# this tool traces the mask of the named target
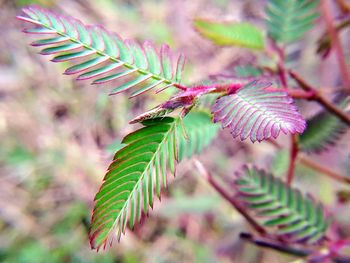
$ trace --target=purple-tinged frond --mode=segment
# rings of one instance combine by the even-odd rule
[[[212,109],[214,116],[214,122],[221,122],[223,128],[229,128],[233,137],[239,137],[243,140],[250,138],[252,142],[265,140],[272,137],[277,138],[281,131],[286,134],[291,134],[302,133],[306,127],[306,122],[299,112],[292,99],[286,92],[276,90],[272,91],[266,90],[272,83],[259,81],[254,81],[241,88],[232,94],[224,96],[218,99]]]

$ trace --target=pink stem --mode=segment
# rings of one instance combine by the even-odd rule
[[[296,165],[296,162],[299,151],[298,139],[297,135],[291,135],[292,145],[291,144],[290,155],[290,161],[287,176],[287,182],[290,186],[294,178],[295,169]],[[288,90],[287,73],[288,73],[285,64],[285,50],[275,44],[274,48],[275,48],[278,53],[279,57],[278,68],[279,66],[279,76],[283,87],[291,96],[292,91]]]
[[[266,233],[265,229],[258,223],[247,213],[245,209],[235,197],[229,194],[214,180],[212,176],[203,165],[199,160],[195,160],[195,165],[201,174],[205,176],[207,180],[216,191],[224,198],[242,215],[260,235],[264,236]]]
[[[290,162],[287,175],[287,184],[291,184],[294,178],[296,162],[299,151],[298,135],[291,135],[292,143],[290,154]]]
[[[344,51],[342,47],[340,39],[337,31],[333,21],[334,21],[332,14],[330,1],[328,0],[322,0],[322,2],[321,6],[327,29],[331,38],[331,41],[334,47],[339,63],[340,70],[343,77],[343,81],[347,88],[350,88],[350,73],[348,68]]]
[[[296,72],[290,70],[289,73],[291,77],[297,81],[301,88],[307,92],[312,92],[315,94],[310,99],[317,102],[330,112],[342,120],[349,125],[350,125],[350,116],[349,114],[330,102],[327,98],[322,95],[316,88],[312,86],[300,75]]]

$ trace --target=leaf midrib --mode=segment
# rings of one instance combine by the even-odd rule
[[[169,135],[176,127],[178,120],[179,119],[175,119],[171,124],[171,128],[164,134],[164,139],[160,142],[158,147],[153,156],[146,167],[143,172],[140,176],[140,178],[130,193],[128,198],[124,205],[119,211],[119,215],[118,215],[109,231],[107,233],[105,239],[100,243],[102,244],[108,238],[110,234],[114,229],[124,211],[129,203],[130,199],[133,194],[138,188],[140,184],[143,180],[144,179],[145,171],[147,171],[152,163],[154,162],[154,160],[159,153],[159,152]],[[94,230],[97,232],[98,228]],[[120,231],[122,231],[121,228]]]
[[[158,80],[162,80],[166,84],[173,84],[177,83],[173,81],[165,78],[159,75],[157,75],[147,70],[141,69],[133,65],[134,64],[127,63],[115,57],[113,57],[109,55],[105,52],[98,50],[91,46],[85,44],[78,39],[74,38],[70,36],[64,32],[58,30],[54,27],[44,24],[41,20],[33,19],[36,21],[40,23],[40,25],[46,28],[54,31],[59,35],[64,36],[69,38],[69,41],[81,44],[85,49],[87,49],[95,51],[97,55],[104,56],[108,57],[111,60],[118,63],[123,63],[122,67],[123,66],[130,69],[135,69],[140,73],[144,75],[151,75],[153,79]],[[131,52],[130,49],[129,52]]]
[[[244,102],[250,105],[251,107],[257,109],[255,110],[261,112],[262,115],[265,115],[272,120],[277,123],[281,125],[282,124],[286,122],[283,118],[280,117],[275,114],[275,112],[272,116],[268,109],[262,109],[262,107],[258,105],[260,104],[258,103],[255,104],[250,101],[250,97],[246,98],[245,98],[241,96],[240,95],[238,91],[237,93],[233,95],[237,95],[238,98]],[[240,118],[242,119],[242,118],[244,115]],[[247,112],[249,110],[248,108]],[[255,113],[254,111],[253,114]]]

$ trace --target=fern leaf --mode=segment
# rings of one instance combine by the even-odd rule
[[[317,9],[319,2],[318,0],[291,0],[287,1],[275,0],[269,0],[266,9],[267,21],[268,33],[270,37],[281,43],[287,44],[293,42],[300,40],[305,34],[309,30],[314,26],[315,21],[319,16]]]
[[[211,116],[207,112],[201,111],[191,111],[183,120],[184,127],[178,126],[178,130],[179,138],[178,142],[179,158],[180,161],[187,157],[187,158],[191,158],[194,154],[198,154],[202,153],[203,149],[210,145],[211,142],[217,137],[218,131],[220,127],[216,124],[212,124]]]
[[[254,49],[264,49],[265,43],[264,35],[261,30],[252,24],[248,23],[233,22],[229,23],[222,23],[218,22],[210,21],[203,19],[197,18],[194,22],[194,26],[199,33],[205,37],[213,41],[216,45],[226,46],[231,45],[244,47]]]
[[[63,72],[68,75],[77,74],[77,80],[84,80],[91,79],[93,84],[101,84],[112,81],[123,79],[128,76],[132,76],[128,81],[112,90],[111,94],[115,94],[126,91],[137,86],[137,90],[130,97],[134,97],[154,88],[158,87],[161,89],[180,83],[181,75],[185,61],[184,56],[180,55],[175,66],[173,64],[172,57],[168,45],[163,45],[159,55],[150,41],[146,41],[142,46],[135,42],[130,40],[124,40],[116,34],[109,32],[102,27],[98,26],[88,26],[76,19],[68,16],[61,16],[40,7],[33,6],[22,9],[26,16],[17,16],[18,19],[34,24],[37,27],[33,29],[25,29],[24,32],[38,35],[40,39],[32,43],[33,46],[40,47],[45,47],[40,53],[44,55],[54,55],[52,62],[61,62],[68,61],[74,64]]]
[[[328,227],[328,223],[321,205],[316,203],[310,196],[304,196],[297,190],[290,187],[278,178],[261,170],[253,168],[244,167],[243,173],[236,173],[235,186],[237,190],[237,198],[250,209],[256,213],[256,215],[262,219],[262,224],[269,229],[272,234],[287,241],[313,244],[322,240]]]
[[[327,149],[331,146],[335,144],[341,136],[343,134],[347,131],[348,126],[338,118],[332,114],[326,111],[322,111],[307,121],[308,128],[299,138],[301,149],[306,152],[311,153],[319,153]],[[348,99],[339,105],[343,108],[347,105]]]
[[[216,137],[218,128],[211,120],[210,115],[204,112],[191,112],[185,117],[184,122],[185,128],[177,124],[179,120],[168,117],[155,118],[143,120],[144,127],[126,136],[121,143],[127,145],[117,152],[105,176],[103,184],[95,199],[95,206],[92,219],[92,225],[90,235],[91,246],[98,249],[106,245],[116,229],[118,241],[125,230],[128,220],[131,229],[140,220],[142,212],[148,213],[149,206],[153,207],[154,193],[160,198],[161,186],[166,184],[167,170],[175,173],[175,162],[186,157],[190,158],[193,154],[200,153]]]
[[[253,81],[237,91],[236,93],[224,96],[218,99],[212,110],[214,114],[214,122],[221,122],[223,128],[229,128],[234,138],[240,136],[241,141],[249,137],[252,142],[259,141],[272,137],[276,139],[280,132],[295,134],[303,132],[306,126],[305,121],[294,104],[292,99],[285,92],[276,90],[268,91],[267,88],[271,85],[270,83]]]
[[[126,136],[122,142],[127,145],[118,151],[115,155],[112,163],[109,167],[103,183],[95,198],[95,205],[92,220],[90,236],[91,247],[99,249],[102,246],[106,246],[108,240],[112,240],[111,236],[116,228],[118,241],[125,231],[128,221],[131,228],[133,228],[135,223],[140,220],[142,211],[147,214],[149,206],[153,207],[154,191],[160,199],[160,193],[161,179],[166,186],[166,172],[168,168],[174,173],[174,166],[176,155],[176,129],[177,120],[169,117],[151,119],[144,122],[144,127]]]

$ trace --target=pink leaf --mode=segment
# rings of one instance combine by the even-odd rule
[[[240,140],[246,140],[249,136],[252,142],[265,140],[271,137],[277,138],[280,132],[293,134],[298,133],[302,133],[306,127],[306,122],[299,112],[292,99],[286,92],[277,90],[270,91],[266,89],[271,85],[271,83],[260,81],[253,81],[243,87],[233,94],[227,95],[218,99],[213,107],[212,111],[214,115],[214,122],[222,122],[222,128],[229,128],[234,138],[240,136]]]

